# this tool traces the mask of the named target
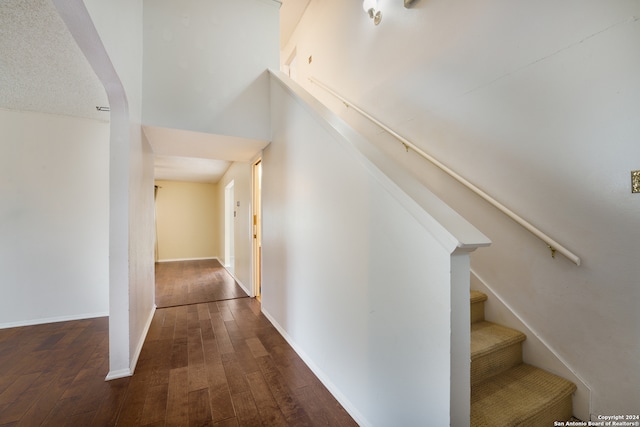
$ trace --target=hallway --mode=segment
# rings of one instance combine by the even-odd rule
[[[135,373],[132,377],[105,382],[104,378],[108,370],[108,326],[107,317],[0,330],[0,426],[176,426],[353,426],[357,425],[261,313],[259,301],[244,297],[235,299],[157,309],[144,344]]]
[[[200,260],[156,263],[155,272],[156,292],[155,299],[157,308],[161,308],[246,297],[248,296],[216,258]]]
[[[338,403],[261,313],[259,303],[250,297],[162,309],[157,310],[140,358],[136,374],[131,378],[128,395],[123,405],[118,425],[154,425],[287,426],[352,426],[356,425]]]

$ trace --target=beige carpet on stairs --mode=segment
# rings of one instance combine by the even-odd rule
[[[484,303],[488,298],[481,292],[471,290],[471,427],[538,427],[553,426],[555,421],[569,421],[572,413],[572,395],[577,387],[568,380],[522,362],[522,342],[527,338],[522,332],[484,320]]]
[[[543,415],[545,419],[564,420],[567,409],[571,412],[571,400],[565,398],[575,392],[575,385],[570,382],[541,370],[525,364],[522,364],[489,381],[485,381],[473,386],[471,406],[472,410],[472,426],[524,426],[541,427],[540,419]]]

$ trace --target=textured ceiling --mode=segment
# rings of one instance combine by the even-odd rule
[[[50,0],[0,0],[0,108],[63,115],[109,121],[109,112],[97,112],[96,106],[109,106],[105,90],[71,35]],[[248,161],[267,144],[263,141],[196,133],[162,128],[145,127],[145,132],[156,155],[155,174],[157,179],[217,182],[227,169],[231,161]],[[288,40],[310,0],[285,0],[281,9],[281,44]]]
[[[109,113],[96,111],[96,106],[107,106],[108,102],[105,90],[72,37],[50,0],[0,0],[0,108],[23,111],[41,112],[104,120],[109,120]]]

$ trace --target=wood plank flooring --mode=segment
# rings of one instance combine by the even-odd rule
[[[156,263],[156,307],[167,307],[224,300],[248,296],[222,265],[215,259],[202,260]]]
[[[139,359],[135,374],[131,377],[105,382],[108,366],[108,318],[101,318],[0,330],[0,426],[150,426],[358,426],[296,354],[260,311],[260,303],[254,299],[240,298],[157,309]]]

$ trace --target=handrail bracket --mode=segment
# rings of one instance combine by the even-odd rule
[[[332,89],[316,79],[312,77],[309,80],[342,101],[348,108],[350,107],[375,124],[402,143],[406,151],[410,149],[439,168],[453,178],[522,226],[531,233],[545,242],[551,252],[552,258],[555,258],[556,252],[558,251],[578,266],[582,263],[579,257],[525,220],[479,188],[410,141],[399,134],[360,108],[343,97]]]

